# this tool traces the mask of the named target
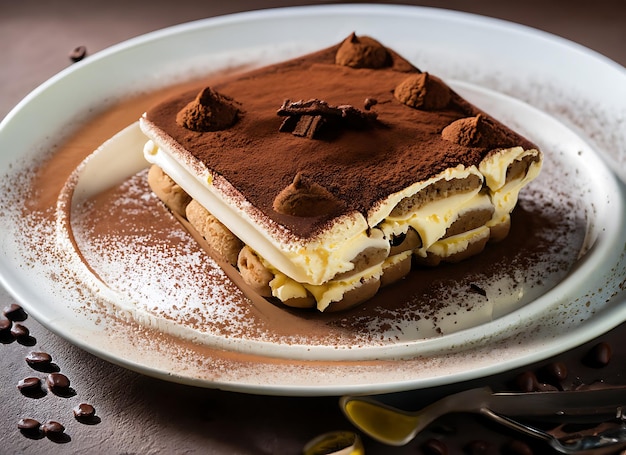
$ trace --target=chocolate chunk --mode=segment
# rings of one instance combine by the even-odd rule
[[[312,139],[316,138],[324,123],[325,123],[324,118],[320,115],[313,116],[307,115],[302,115],[297,121],[293,129],[292,134],[296,136],[304,137],[308,137]]]
[[[23,321],[27,319],[27,314],[20,305],[14,303],[10,305],[3,310],[3,315],[8,319],[14,322],[19,322]]]
[[[30,336],[30,332],[28,328],[22,324],[18,323],[14,323],[10,331],[11,336],[19,343],[23,345],[27,345],[31,346],[35,344],[36,340]]]
[[[26,363],[32,368],[38,371],[47,372],[58,372],[59,368],[52,361],[51,355],[45,352],[37,351],[31,351],[25,358]]]
[[[96,411],[94,407],[87,403],[82,403],[73,408],[73,413],[76,420],[83,424],[90,425],[95,425],[100,423],[101,419],[96,415]]]
[[[69,53],[69,57],[72,62],[77,62],[85,58],[87,54],[87,49],[85,46],[81,45],[76,47]]]
[[[65,431],[65,427],[60,423],[56,421],[48,421],[42,425],[42,431],[46,434],[54,433],[57,434],[61,433]]]
[[[279,129],[280,132],[290,132],[297,136],[315,139],[320,137],[322,133],[329,130],[342,128],[353,129],[365,129],[372,126],[377,117],[377,113],[360,110],[350,105],[331,106],[324,101],[316,99],[293,102],[285,100],[277,112],[279,116],[286,117]]]
[[[289,100],[285,100],[277,113],[280,116],[300,116],[304,115],[317,116],[323,116],[327,118],[331,118],[342,119],[346,125],[356,128],[370,126],[372,121],[377,118],[377,114],[373,112],[366,112],[349,105],[343,105],[333,106],[324,101],[316,99],[305,101],[292,102]]]

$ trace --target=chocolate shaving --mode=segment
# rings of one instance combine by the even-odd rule
[[[291,132],[296,136],[314,138],[316,134],[321,128],[325,122],[323,116],[319,115],[314,116],[308,115],[303,115],[297,119],[295,126]]]
[[[481,295],[485,297],[487,297],[487,292],[482,288],[474,283],[470,283],[470,291]]]
[[[376,99],[370,98],[369,97],[365,99],[364,104],[364,108],[367,112],[368,111],[370,110],[372,106],[376,105],[378,102]]]
[[[314,99],[307,101],[292,102],[286,99],[276,114],[285,118],[279,129],[280,132],[290,132],[294,135],[313,139],[319,137],[319,133],[327,126],[333,126],[354,129],[365,129],[371,126],[377,117],[377,113],[363,111],[350,105],[331,106],[324,101]]]

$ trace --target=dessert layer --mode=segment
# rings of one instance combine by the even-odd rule
[[[413,255],[420,254],[419,262],[426,265],[438,265],[441,261],[456,262],[480,252],[492,236],[492,230],[486,224],[491,221],[494,211],[488,196],[483,194],[474,197],[479,203],[460,212],[442,237],[423,252],[422,245],[418,232],[409,226],[404,234],[384,236],[393,240],[389,242],[389,248],[371,248],[361,251],[353,260],[354,270],[336,275],[330,280],[319,285],[297,282],[275,267],[271,261],[261,256],[237,237],[211,213],[195,200],[190,198],[179,186],[157,166],[153,164],[148,173],[148,182],[151,188],[201,244],[211,256],[238,270],[247,286],[254,292],[264,297],[275,297],[287,306],[302,308],[316,307],[320,310],[338,311],[349,308],[374,296],[380,288],[398,281],[411,271]]]

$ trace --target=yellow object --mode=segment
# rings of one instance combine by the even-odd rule
[[[360,437],[356,433],[348,431],[336,431],[323,434],[315,438],[305,445],[303,451],[303,455],[364,455],[365,451]]]

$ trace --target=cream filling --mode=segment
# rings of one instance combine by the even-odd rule
[[[437,241],[428,248],[428,252],[436,255],[442,258],[445,258],[464,251],[472,244],[483,239],[490,237],[490,229],[486,226],[482,226],[475,229],[444,239]]]
[[[459,194],[440,200],[436,200],[422,207],[418,210],[402,218],[394,218],[390,217],[381,224],[381,229],[388,235],[397,235],[407,232],[409,227],[415,229],[422,240],[422,246],[415,250],[416,254],[425,257],[428,249],[445,235],[447,229],[463,214],[471,210],[489,209],[493,207],[490,196],[482,193],[479,188],[473,191]]]
[[[346,293],[361,286],[362,282],[374,278],[379,279],[387,268],[395,265],[409,257],[412,253],[411,249],[400,253],[386,258],[383,262],[343,279],[335,280],[330,281],[321,285],[310,285],[298,283],[279,271],[274,269],[268,263],[267,266],[275,275],[273,280],[269,283],[273,296],[284,302],[296,298],[304,298],[311,294],[317,300],[317,310],[324,311],[331,303],[341,301]]]
[[[215,187],[212,176],[208,172],[198,177],[150,139],[144,147],[144,155],[148,162],[158,165],[192,197],[225,225],[231,232],[254,250],[268,262],[295,281],[315,285],[325,283],[339,273],[348,272],[354,268],[352,261],[360,252],[368,248],[382,249],[388,251],[391,246],[380,229],[368,229],[363,218],[361,223],[352,219],[342,220],[335,230],[340,234],[330,238],[325,237],[326,242],[317,239],[304,245],[295,242],[285,245],[276,242],[265,230],[256,228],[249,214],[245,210],[225,202]],[[353,234],[346,238],[346,232]]]
[[[540,157],[540,151],[533,149],[525,150],[521,147],[517,146],[508,149],[504,149],[485,157],[479,165],[479,170],[484,177],[487,185],[492,191],[499,191],[506,183],[506,176],[509,166],[515,161],[519,161],[528,156],[536,156]],[[541,167],[541,160],[531,163],[524,179],[526,182],[531,180],[537,176]]]
[[[347,279],[335,280],[329,282],[321,285],[305,285],[308,291],[313,295],[317,302],[317,310],[323,311],[333,302],[338,302],[342,300],[347,292],[351,290],[359,287],[366,281],[373,279],[379,279],[383,272],[382,267],[382,262],[380,264],[373,266],[353,275]]]
[[[269,282],[273,297],[279,298],[282,302],[294,298],[306,297],[309,293],[313,296],[317,303],[317,309],[323,312],[331,303],[341,301],[346,293],[361,286],[363,282],[372,279],[379,279],[383,272],[383,262],[354,274],[344,279],[332,280],[320,285],[314,285],[298,283],[279,271],[269,268],[275,275],[274,279]]]
[[[370,226],[375,226],[390,218],[390,214],[394,209],[403,199],[408,198],[418,193],[428,187],[442,180],[464,179],[472,175],[478,176],[482,181],[483,177],[479,171],[475,166],[466,167],[461,164],[454,168],[447,169],[438,175],[431,178],[425,181],[417,182],[396,193],[391,194],[385,201],[379,204],[370,211],[368,215],[368,222]],[[450,199],[446,198],[444,201]]]
[[[540,168],[536,163],[532,163],[527,173],[524,177],[513,180],[507,183],[498,190],[490,193],[491,199],[495,208],[493,219],[489,224],[491,226],[496,225],[506,220],[516,205],[519,197],[519,193],[525,185],[539,174]]]

